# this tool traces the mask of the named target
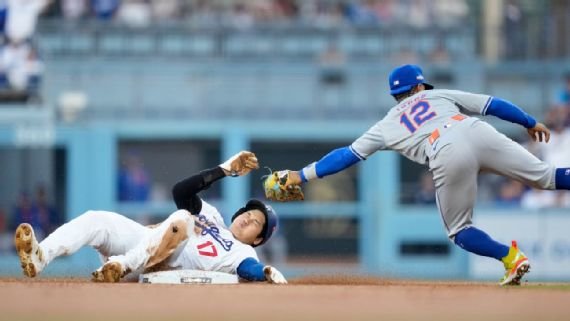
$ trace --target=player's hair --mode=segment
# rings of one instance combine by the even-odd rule
[[[398,94],[392,95],[394,98],[398,103],[407,98],[417,93],[418,91],[417,89],[420,84],[419,84],[409,89],[411,90]]]

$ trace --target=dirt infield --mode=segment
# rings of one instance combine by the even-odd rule
[[[502,288],[489,283],[447,282],[421,282],[345,277],[314,277],[292,280],[290,285],[278,286],[263,284],[216,285],[158,285],[130,283],[108,284],[96,284],[83,279],[0,279],[0,320],[106,320],[245,320],[249,321],[262,320],[328,320],[499,320],[503,321],[516,320],[570,320],[570,284],[529,284],[516,288]]]

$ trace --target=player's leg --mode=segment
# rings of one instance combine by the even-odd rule
[[[536,188],[547,189],[551,189],[555,188],[554,179],[555,170],[553,166],[540,160],[525,149],[520,145],[497,131],[491,126],[484,122],[479,122],[473,125],[468,139],[477,151],[477,157],[483,171],[488,171],[503,175],[520,181]],[[505,269],[505,275],[501,281],[501,285],[508,284],[519,284],[523,275],[529,271],[530,267],[528,259],[518,247],[515,241],[513,241],[506,254],[500,258],[504,265]]]
[[[567,170],[570,175],[570,170],[566,169],[557,169],[552,165],[540,160],[519,144],[507,137],[485,122],[478,122],[474,127],[471,133],[479,151],[479,160],[483,171],[491,172],[517,180],[535,188],[542,189],[570,189],[570,176],[564,175]],[[555,182],[560,175],[560,186]]]
[[[145,270],[155,267],[164,262],[174,261],[177,256],[181,253],[187,241],[189,236],[194,231],[194,218],[188,211],[180,210],[172,214],[163,222],[156,227],[152,228],[147,237],[137,243],[138,244],[123,255],[111,256],[105,264],[93,273],[93,280],[101,282],[117,282],[126,275],[132,272],[139,273]]]
[[[500,282],[501,285],[516,285],[520,284],[520,279],[530,270],[530,264],[528,259],[518,247],[516,241],[513,241],[510,247],[496,241],[483,231],[474,226],[470,226],[456,233],[453,239],[456,244],[462,248],[477,255],[495,258],[503,263],[506,272]]]
[[[482,256],[494,258],[500,261],[510,253],[509,247],[494,240],[486,233],[472,225],[472,217],[477,191],[477,179],[479,168],[476,152],[470,145],[468,141],[464,141],[459,144],[446,145],[434,159],[430,160],[430,166],[433,173],[436,187],[436,196],[437,204],[449,236],[456,245],[469,252]]]
[[[434,182],[436,189],[436,201],[445,227],[450,238],[455,235],[460,231],[472,225],[472,217],[477,191],[477,177],[479,169],[476,159],[472,154],[474,152],[466,148],[466,142],[456,143],[455,142],[444,147],[429,161],[430,169],[433,175]],[[457,138],[461,141],[461,136]]]
[[[21,224],[17,229],[15,235],[15,243],[25,275],[33,277],[39,273],[48,264],[58,256],[73,254],[82,247],[86,245],[92,246],[104,256],[115,255],[125,253],[136,245],[148,232],[147,228],[119,214],[105,211],[88,211],[83,214],[61,226],[39,244],[36,239],[32,227],[28,224]]]
[[[14,235],[14,241],[17,253],[20,259],[21,266],[24,274],[29,277],[35,277],[43,268],[46,265],[42,250],[40,248],[31,225],[27,223],[22,223],[17,228]]]

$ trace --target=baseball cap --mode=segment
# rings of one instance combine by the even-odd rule
[[[389,76],[390,94],[395,95],[403,93],[410,90],[415,86],[419,84],[423,84],[428,89],[433,89],[434,87],[424,81],[423,73],[420,67],[416,65],[407,64],[396,68],[391,72]]]
[[[264,203],[260,201],[255,199],[251,199],[246,203],[245,207],[241,208],[232,216],[231,220],[232,222],[240,215],[247,211],[255,209],[260,210],[264,214],[266,221],[261,233],[263,240],[258,244],[252,246],[255,247],[261,245],[267,242],[272,235],[277,229],[278,221],[277,215],[275,211],[271,206]]]

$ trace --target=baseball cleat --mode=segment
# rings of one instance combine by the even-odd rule
[[[512,246],[510,247],[508,255],[503,258],[502,260],[504,264],[506,272],[500,283],[501,286],[508,285],[520,285],[523,276],[530,271],[530,265],[528,259],[520,249],[519,251],[516,241],[512,241]]]
[[[45,264],[43,253],[35,236],[32,226],[26,223],[22,223],[16,229],[14,237],[14,241],[17,253],[20,259],[21,265],[24,275],[32,278],[41,272]]]
[[[92,281],[96,282],[113,283],[119,282],[124,275],[121,264],[118,262],[107,262],[101,267],[92,273]]]

